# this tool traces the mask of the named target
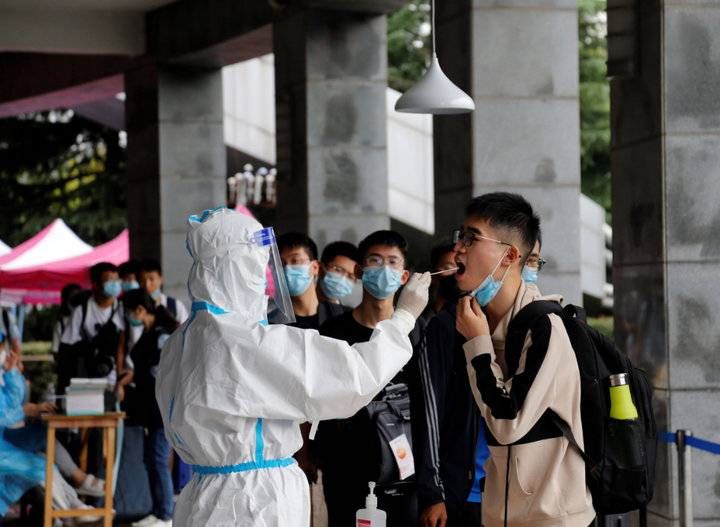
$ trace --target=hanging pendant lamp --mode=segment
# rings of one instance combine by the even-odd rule
[[[464,113],[474,111],[475,107],[473,99],[451,81],[442,70],[438,61],[436,51],[435,24],[435,15],[434,0],[431,0],[432,57],[430,65],[421,79],[398,99],[395,105],[395,111],[407,113],[436,114],[442,115]]]

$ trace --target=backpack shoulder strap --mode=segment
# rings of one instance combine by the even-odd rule
[[[81,304],[81,309],[82,315],[80,325],[80,335],[83,340],[90,340],[85,327],[86,320],[90,298],[89,297],[86,301]]]
[[[10,323],[9,314],[6,309],[2,309],[2,317],[5,330],[6,337],[9,342],[10,340],[11,342],[12,338]]]
[[[558,302],[545,300],[538,300],[529,303],[520,310],[511,321],[509,325],[505,343],[506,361],[509,374],[512,376],[517,369],[525,340],[528,332],[534,325],[536,321],[550,313],[554,313],[562,316],[563,312],[563,308]]]
[[[175,298],[173,297],[168,296],[167,299],[167,310],[172,317],[176,319],[177,319],[177,302]]]
[[[593,463],[584,451],[579,445],[573,433],[568,424],[553,411],[550,411],[549,414],[551,419],[571,445],[575,448],[588,466],[592,468]]]

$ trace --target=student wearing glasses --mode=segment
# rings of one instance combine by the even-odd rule
[[[355,267],[359,265],[358,250],[356,246],[346,241],[336,241],[327,245],[322,252],[318,293],[320,301],[328,301],[335,304],[347,305],[347,301],[357,281],[355,274]]]
[[[534,288],[533,291],[537,290],[537,285],[539,273],[547,262],[541,257],[542,243],[542,239],[539,233],[538,237],[527,259],[521,275],[523,280],[527,287]]]
[[[355,524],[355,512],[365,504],[369,481],[376,481],[380,469],[378,429],[366,407],[349,418],[324,421],[320,424],[316,443],[323,479],[323,485],[328,512],[329,527],[342,527]],[[322,335],[344,340],[351,344],[368,341],[380,322],[388,319],[393,315],[395,294],[410,276],[407,266],[407,243],[401,235],[393,231],[376,231],[365,238],[357,247],[360,264],[356,268],[356,277],[362,281],[363,295],[361,303],[354,309],[325,323],[319,330]],[[378,507],[387,512],[387,526],[409,526],[417,524],[417,502],[414,477],[396,478],[377,485]],[[390,392],[408,397],[408,391],[417,387],[414,361],[412,359],[373,400],[384,400]],[[409,336],[414,347],[419,339],[420,329],[418,324]]]

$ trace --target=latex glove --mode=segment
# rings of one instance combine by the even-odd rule
[[[416,319],[420,316],[428,303],[429,295],[429,288],[431,281],[431,277],[429,271],[422,274],[414,273],[405,285],[400,295],[396,308],[404,311],[410,314]]]

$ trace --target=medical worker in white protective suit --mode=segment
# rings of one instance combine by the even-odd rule
[[[195,475],[179,496],[174,513],[174,526],[247,526],[308,527],[311,518],[307,478],[291,457],[303,444],[298,423],[350,416],[370,402],[411,357],[412,349],[407,336],[427,302],[430,275],[414,275],[404,288],[392,318],[378,324],[369,342],[354,345],[320,336],[318,332],[279,325],[266,326],[268,295],[274,296],[274,304],[292,321],[292,309],[271,228],[265,229],[253,219],[222,207],[190,217],[187,244],[194,261],[189,277],[189,290],[193,300],[191,318],[168,339],[162,352],[156,386],[156,394],[168,438],[184,461],[192,465]]]

